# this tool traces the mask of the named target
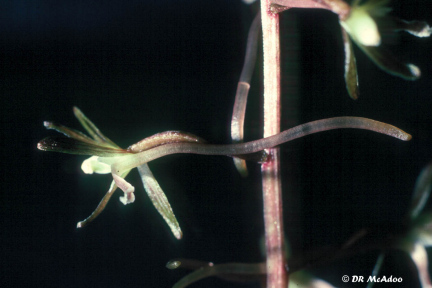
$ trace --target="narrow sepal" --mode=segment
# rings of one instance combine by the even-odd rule
[[[351,98],[355,100],[358,99],[359,93],[359,88],[356,61],[353,49],[352,43],[348,34],[344,29],[341,29],[343,38],[345,55],[345,59],[344,76],[348,93]]]
[[[147,164],[143,164],[137,167],[144,185],[145,190],[147,193],[154,206],[163,218],[170,228],[172,232],[177,239],[181,239],[183,234],[166,196],[162,189],[153,175]]]
[[[94,140],[90,138],[86,135],[81,132],[65,126],[51,122],[46,121],[45,120],[44,125],[47,129],[57,130],[56,131],[61,133],[68,137],[81,141],[88,143],[97,145],[99,143]]]
[[[119,148],[119,146],[117,145],[107,137],[101,133],[99,129],[94,125],[92,121],[86,117],[78,107],[73,107],[73,111],[75,115],[81,124],[94,140],[101,144],[101,145],[109,147]]]
[[[51,136],[53,137],[48,137],[42,140],[37,144],[37,148],[44,151],[51,151],[71,154],[82,155],[92,155],[97,156],[112,157],[124,155],[129,153],[131,153],[127,151],[122,149],[110,148],[93,144],[70,138],[59,136]]]

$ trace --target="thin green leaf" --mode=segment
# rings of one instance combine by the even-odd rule
[[[137,167],[144,185],[145,190],[147,193],[154,206],[161,215],[170,228],[172,232],[177,239],[182,239],[182,231],[169,203],[168,199],[150,170],[148,165],[146,163]]]
[[[342,33],[344,45],[345,57],[345,69],[344,76],[346,84],[346,87],[350,97],[355,100],[358,99],[359,93],[359,88],[356,61],[351,41],[349,36],[347,32],[342,27]]]
[[[401,62],[392,54],[388,51],[380,47],[367,46],[361,45],[354,37],[353,40],[367,56],[379,67],[388,73],[402,78],[406,80],[415,80],[419,78],[421,74],[420,69],[416,66],[412,64],[406,64]]]
[[[37,148],[44,151],[51,151],[71,154],[82,155],[88,155],[109,157],[122,156],[131,153],[126,150],[106,147],[88,143],[77,140],[72,138],[68,138],[60,136],[56,136],[52,137],[48,137],[42,140],[37,144]]]
[[[81,124],[90,135],[93,139],[102,145],[108,147],[119,148],[119,146],[117,145],[107,137],[103,135],[100,131],[82,112],[77,106],[73,107],[73,111],[75,115]]]

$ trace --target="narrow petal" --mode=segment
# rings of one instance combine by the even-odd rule
[[[172,232],[177,239],[182,239],[182,231],[169,203],[168,199],[153,175],[147,164],[143,164],[137,167],[140,174],[145,190],[147,193],[154,206],[163,218],[170,228]]]
[[[51,122],[46,121],[45,120],[44,125],[47,129],[52,129],[64,134],[65,136],[84,142],[97,145],[99,143],[94,140],[90,138],[86,135],[79,131],[66,127],[62,125]]]
[[[135,188],[120,175],[115,174],[117,173],[112,173],[112,175],[116,185],[124,192],[124,196],[121,196],[119,200],[125,205],[132,203],[135,201],[135,197],[134,192]]]
[[[400,77],[406,80],[415,80],[419,78],[421,74],[420,69],[416,66],[412,64],[406,64],[401,62],[392,54],[381,47],[364,46],[358,43],[354,37],[353,39],[356,43],[371,60],[379,67],[383,70],[392,75]]]
[[[81,124],[85,129],[91,136],[93,139],[104,146],[116,148],[120,148],[119,147],[107,137],[103,135],[97,127],[86,117],[78,107],[73,107],[73,111],[75,115]]]
[[[111,197],[117,188],[117,187],[114,181],[113,180],[108,191],[100,202],[97,207],[92,213],[91,215],[84,220],[77,223],[77,228],[82,228],[94,220],[105,208]],[[130,170],[129,170],[122,174],[122,178],[126,177]]]
[[[409,211],[409,215],[411,219],[415,219],[420,213],[423,209],[430,195],[432,187],[432,163],[428,164],[422,171],[417,179],[415,186],[412,202]]]
[[[351,41],[347,32],[342,27],[342,33],[344,45],[345,57],[345,69],[344,76],[346,84],[346,87],[350,97],[355,100],[358,99],[359,93],[359,88],[356,61]]]
[[[37,148],[44,151],[51,151],[71,154],[82,155],[91,155],[109,157],[123,156],[131,152],[121,149],[110,148],[89,143],[80,141],[72,138],[68,138],[60,136],[54,136],[52,137],[48,137],[42,140],[37,144]]]

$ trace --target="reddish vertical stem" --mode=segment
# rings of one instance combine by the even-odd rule
[[[288,283],[287,275],[285,267],[286,263],[284,247],[282,201],[279,152],[278,147],[267,151],[270,156],[268,161],[262,164],[261,168],[262,174],[265,233],[266,242],[267,288],[278,288],[287,287]],[[279,15],[270,12],[270,0],[261,0],[261,12],[263,32],[264,72],[264,138],[280,132],[280,58],[279,35]]]

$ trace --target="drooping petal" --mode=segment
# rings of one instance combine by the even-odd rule
[[[112,173],[113,179],[114,180],[116,185],[124,192],[124,195],[119,198],[120,202],[121,202],[125,205],[132,203],[135,201],[135,193],[134,195],[135,188],[128,182],[122,176],[115,173]]]
[[[111,198],[111,197],[117,188],[117,186],[113,180],[108,191],[100,202],[97,207],[92,213],[91,215],[84,220],[77,223],[77,228],[82,228],[87,225],[95,219],[104,209]],[[130,170],[129,170],[122,174],[122,178],[126,177]]]
[[[158,211],[170,228],[172,232],[177,239],[182,239],[182,232],[178,222],[174,214],[167,198],[165,194],[152,173],[147,164],[143,164],[138,166],[138,170],[144,185],[145,190],[157,211]]]
[[[344,29],[341,29],[343,38],[345,55],[345,63],[344,76],[346,84],[346,87],[350,97],[355,100],[358,99],[359,93],[359,88],[356,61],[351,41],[347,33]]]
[[[357,42],[355,38],[353,38],[354,41],[373,62],[379,67],[383,70],[392,75],[400,77],[407,80],[416,80],[421,76],[421,72],[419,68],[413,64],[405,64],[400,61],[392,54],[381,47],[364,46]]]
[[[94,144],[92,144],[71,138],[68,138],[60,136],[51,136],[53,137],[48,137],[42,140],[37,144],[37,148],[44,151],[49,151],[80,155],[100,156],[109,157],[123,156],[131,153],[126,150],[114,148],[110,148],[105,146],[101,146]]]
[[[116,144],[107,137],[101,133],[99,129],[86,117],[78,107],[73,107],[73,111],[76,117],[79,121],[81,124],[90,135],[93,139],[102,145],[107,147],[120,148]]]

